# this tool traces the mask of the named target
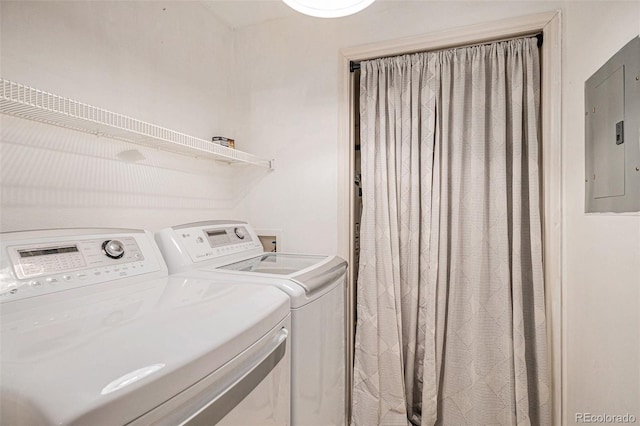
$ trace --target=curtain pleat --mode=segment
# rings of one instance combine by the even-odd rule
[[[540,84],[537,39],[527,38],[481,46],[366,61],[362,63],[360,88],[363,207],[355,353],[352,425],[550,425],[550,410],[546,350],[539,172],[539,100]]]

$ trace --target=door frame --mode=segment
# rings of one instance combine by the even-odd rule
[[[353,75],[350,71],[350,62],[403,54],[457,47],[494,41],[541,32],[544,40],[541,49],[541,73],[542,177],[542,199],[543,253],[549,357],[549,366],[551,378],[552,424],[565,424],[566,416],[563,403],[566,399],[566,373],[564,355],[565,339],[563,326],[562,233],[562,151],[561,128],[562,124],[561,107],[561,10],[548,12],[486,23],[411,37],[341,49],[339,53],[338,182],[338,254],[354,265],[354,140]],[[347,289],[347,337],[348,359],[347,370],[348,410],[351,400],[353,353],[353,333],[355,289],[354,273],[350,268]]]

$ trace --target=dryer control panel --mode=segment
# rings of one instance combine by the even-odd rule
[[[0,272],[0,302],[25,298],[112,280],[162,271],[166,276],[166,268],[150,234],[144,231],[130,230],[88,230],[51,230],[2,233],[2,258]]]

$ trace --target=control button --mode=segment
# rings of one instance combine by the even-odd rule
[[[72,280],[72,277],[68,275],[64,275],[63,278],[64,280],[68,281]]]
[[[47,277],[45,281],[49,283],[57,283],[58,281],[58,279],[53,277],[49,277],[48,279]]]
[[[235,228],[234,231],[236,235],[239,239],[244,239],[246,235],[245,234],[244,230],[241,228]]]
[[[81,279],[85,279],[87,278],[87,274],[83,273],[80,273],[76,274],[77,277]]]
[[[140,259],[141,257],[141,255],[137,253],[133,256],[137,259]]]
[[[41,281],[35,280],[29,283],[31,287],[40,287],[42,285]]]
[[[124,256],[125,251],[123,245],[120,241],[116,240],[105,240],[102,245],[103,252],[109,257],[114,259],[118,259]]]
[[[204,239],[203,238],[199,236],[196,240],[198,243],[203,243],[204,241]]]
[[[98,276],[102,274],[101,273],[100,271],[96,271],[95,270],[94,275]]]

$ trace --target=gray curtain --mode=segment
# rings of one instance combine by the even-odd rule
[[[360,266],[357,287],[357,311],[352,424],[359,426],[386,425],[550,425],[550,398],[547,366],[540,205],[539,142],[539,58],[536,38],[526,38],[480,46],[366,61],[362,63],[360,95],[363,202]]]

